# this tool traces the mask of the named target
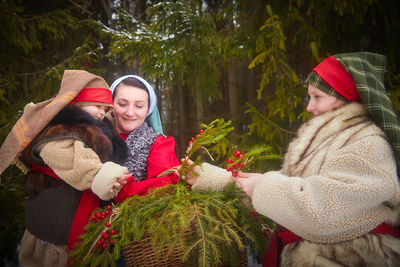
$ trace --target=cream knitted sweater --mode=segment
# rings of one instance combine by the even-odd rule
[[[334,243],[356,238],[367,233],[384,221],[393,224],[399,223],[400,204],[400,188],[397,176],[396,165],[391,147],[382,131],[372,122],[362,104],[352,103],[336,110],[316,117],[307,122],[299,129],[297,137],[290,143],[281,171],[266,172],[256,185],[252,197],[253,205],[258,212],[270,218],[305,239],[313,242],[324,243]],[[193,188],[201,189],[212,188],[219,191],[230,179],[230,174],[224,170],[208,164],[203,164],[203,171]]]

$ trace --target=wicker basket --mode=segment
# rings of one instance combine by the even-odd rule
[[[123,252],[126,265],[129,267],[140,267],[144,266],[165,267],[163,266],[177,267],[184,266],[180,259],[182,255],[182,251],[178,248],[171,252],[167,260],[167,258],[161,255],[157,260],[154,249],[152,247],[150,241],[150,237],[146,237],[139,242],[133,242],[127,246],[123,247]],[[242,251],[238,250],[239,264],[240,267],[248,267],[248,260],[247,251],[245,250]],[[192,264],[189,266],[197,266],[196,259],[188,259]],[[165,248],[161,254],[167,255],[168,251],[168,248]],[[227,265],[218,265],[221,267],[229,266]]]

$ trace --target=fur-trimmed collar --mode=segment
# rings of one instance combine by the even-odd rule
[[[117,134],[112,125],[108,120],[101,121],[96,119],[88,113],[78,107],[74,106],[68,106],[63,109],[50,121],[49,126],[54,126],[60,124],[67,126],[71,126],[77,124],[86,124],[95,126],[109,138],[112,143],[113,151],[111,156],[111,160],[121,165],[126,160],[128,151],[126,144],[122,138]]]
[[[303,124],[298,131],[297,137],[292,141],[288,148],[283,165],[283,170],[287,175],[304,177],[305,175],[317,174],[322,164],[327,160],[339,149],[359,138],[369,135],[378,135],[385,136],[378,126],[373,122],[367,111],[361,103],[353,102],[342,107],[315,117]]]

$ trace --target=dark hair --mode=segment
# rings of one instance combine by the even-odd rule
[[[117,92],[117,91],[121,84],[125,85],[126,86],[131,86],[143,89],[144,90],[149,94],[147,88],[144,83],[137,79],[132,77],[128,77],[119,83],[114,90],[112,96],[113,101]]]

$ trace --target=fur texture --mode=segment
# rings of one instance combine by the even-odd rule
[[[26,206],[25,212],[27,229],[38,238],[57,245],[65,245],[67,243],[72,222],[81,197],[81,191],[71,186],[61,179],[56,179],[39,172],[32,171],[27,174],[26,179],[25,186],[31,190]],[[23,152],[22,159],[26,166],[39,165],[46,166],[39,156],[34,153],[36,147],[43,143],[55,140],[75,139],[80,141],[97,153],[102,162],[111,161],[122,163],[126,159],[127,149],[125,143],[113,130],[110,126],[105,124],[101,121],[95,119],[91,115],[77,107],[65,107],[31,143]],[[77,180],[83,180],[80,175]]]
[[[400,239],[385,234],[367,234],[384,221],[393,225],[398,225],[400,210],[400,189],[393,151],[382,130],[372,121],[364,107],[358,103],[351,103],[334,111],[315,117],[306,123],[299,129],[297,137],[290,144],[283,163],[281,171],[272,171],[265,173],[255,186],[252,197],[253,207],[261,214],[265,215],[304,239],[303,241],[286,245],[281,254],[281,266],[400,266]],[[229,181],[219,167],[207,166],[206,170],[199,177],[193,188],[220,188],[220,183]]]
[[[308,177],[318,174],[328,175],[332,176],[333,171],[329,169],[330,162],[337,152],[341,150],[345,153],[352,149],[350,145],[357,142],[361,145],[357,149],[364,149],[362,140],[365,140],[364,160],[368,160],[370,143],[378,137],[386,139],[384,133],[375,125],[361,105],[354,103],[325,116],[311,120],[304,125],[298,132],[298,136],[290,145],[283,164],[282,174],[289,176]],[[400,266],[400,240],[390,235],[378,234],[367,234],[361,235],[361,232],[354,229],[354,233],[362,237],[351,238],[352,234],[338,238],[351,240],[328,244],[324,244],[305,241],[289,244],[285,246],[281,255],[281,266]],[[393,193],[393,197],[388,199],[387,204],[390,208],[380,214],[384,214],[386,223],[397,224],[399,220],[398,189],[396,194],[388,190],[388,196]],[[371,176],[381,177],[383,172],[393,169],[395,165],[393,159],[387,158],[387,166],[376,166],[376,173],[370,172]],[[358,182],[349,172],[348,177],[344,178],[349,185],[353,184],[357,186]],[[383,149],[383,147],[373,147],[372,149]],[[325,208],[329,211],[329,202]],[[398,188],[397,181],[393,181]],[[346,204],[351,207],[352,203]],[[358,187],[358,191],[363,189]],[[319,214],[320,219],[323,214]],[[342,167],[349,170],[350,168]],[[348,160],[352,164],[351,159]],[[365,193],[372,194],[372,192]]]
[[[22,153],[23,157],[22,160],[26,166],[31,166],[31,164],[43,165],[39,156],[34,153],[36,147],[43,143],[55,140],[61,140],[70,138],[80,140],[88,147],[92,148],[100,158],[103,163],[107,161],[112,161],[121,165],[127,159],[127,147],[125,142],[115,131],[110,123],[97,120],[88,113],[77,107],[71,107],[67,106],[57,114],[44,130],[40,133]],[[31,189],[39,187],[40,188],[52,185],[59,185],[64,183],[63,181],[47,177],[40,173],[33,172],[28,175],[26,181],[26,186]]]
[[[103,162],[110,160],[121,165],[127,159],[127,147],[124,141],[116,132],[108,120],[101,121],[94,118],[88,113],[77,107],[71,107],[67,106],[61,111],[57,115],[49,124],[49,126],[58,126],[51,130],[51,127],[48,133],[49,136],[54,136],[55,134],[62,135],[72,131],[69,127],[74,127],[79,135],[79,138],[95,151],[100,157]],[[61,131],[58,134],[57,131]]]
[[[400,262],[400,251],[399,240],[391,235],[375,234],[368,234],[356,239],[335,244],[319,244],[306,241],[299,242],[286,245],[281,255],[281,266],[341,266],[364,267],[399,266]]]

